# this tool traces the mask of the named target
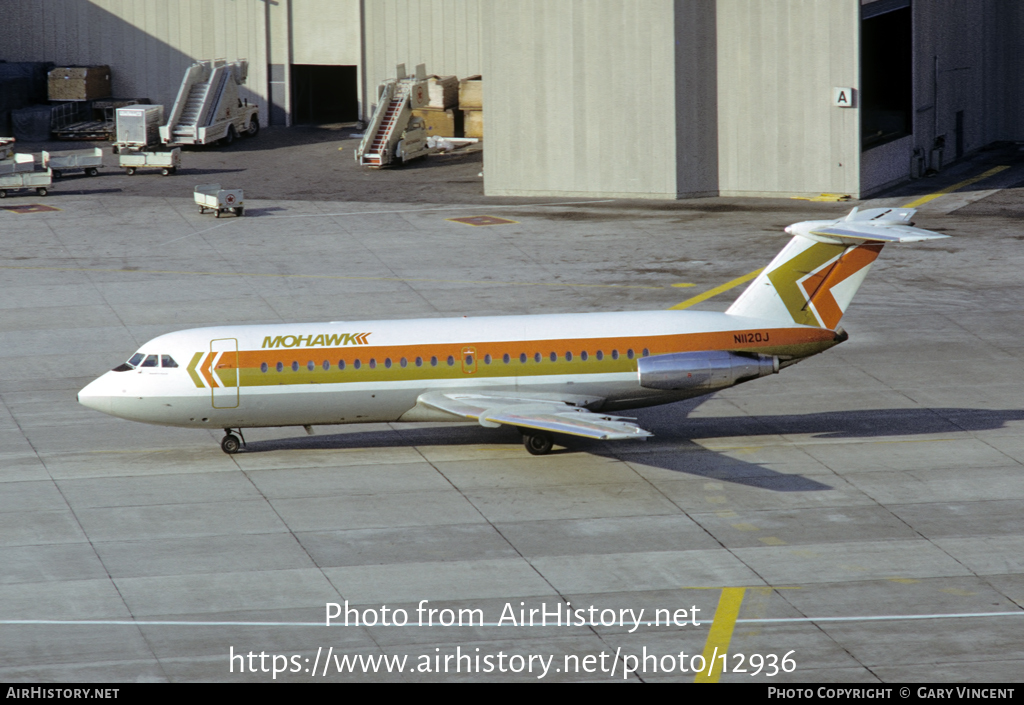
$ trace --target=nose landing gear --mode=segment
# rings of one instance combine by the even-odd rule
[[[227,454],[235,454],[245,445],[244,436],[240,428],[238,431],[238,436],[234,435],[231,429],[225,428],[225,435],[221,442],[221,449]]]

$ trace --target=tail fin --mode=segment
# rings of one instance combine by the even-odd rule
[[[825,221],[805,221],[785,228],[794,237],[729,308],[728,314],[790,322],[834,330],[874,261],[886,242],[911,242],[949,237],[938,233],[912,227],[910,219],[916,211],[912,209],[879,208],[862,211],[855,208],[844,219]]]

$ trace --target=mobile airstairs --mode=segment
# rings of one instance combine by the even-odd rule
[[[238,86],[245,83],[247,76],[247,61],[243,60],[228,63],[220,58],[216,60],[196,62],[187,70],[166,124],[159,128],[161,141],[166,145],[209,144],[223,139],[228,144],[237,136],[253,136],[259,131],[258,106],[240,100]]]
[[[427,154],[427,134],[422,120],[412,116],[412,111],[427,105],[429,101],[427,78],[424,64],[417,65],[415,77],[407,77],[404,63],[397,66],[397,78],[380,84],[378,104],[355,155],[356,160],[360,165],[378,168],[407,161]]]

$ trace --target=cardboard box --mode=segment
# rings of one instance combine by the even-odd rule
[[[461,136],[463,126],[462,111],[449,109],[444,110],[421,109],[412,111],[412,115],[423,119],[428,136],[441,137],[454,137]]]
[[[90,67],[60,67],[52,69],[48,74],[48,98],[52,101],[82,101],[112,97],[110,70],[108,66],[92,66]]]
[[[456,76],[434,76],[428,78],[429,101],[426,108],[441,110],[457,107],[459,98],[459,82]]]
[[[479,111],[483,109],[482,77],[479,75],[463,79],[459,85],[459,108],[463,110],[475,110]]]
[[[483,111],[467,111],[464,111],[464,125],[465,137],[470,138],[483,138]]]

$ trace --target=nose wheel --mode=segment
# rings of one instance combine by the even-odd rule
[[[221,442],[221,449],[227,454],[234,454],[238,452],[244,444],[244,437],[241,432],[241,429],[238,430],[238,436],[234,435],[231,429],[225,429],[225,435]],[[240,441],[239,435],[242,437]]]

